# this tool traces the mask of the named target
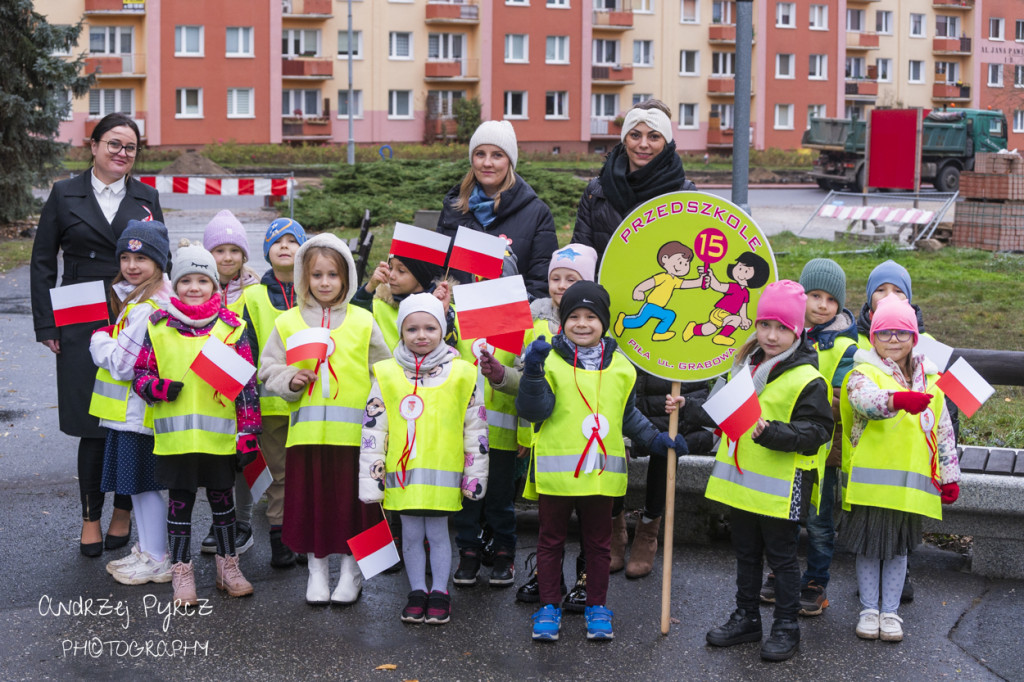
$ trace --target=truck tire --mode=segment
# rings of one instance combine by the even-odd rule
[[[815,180],[817,185],[820,189],[828,191],[832,189],[832,182],[825,179],[819,178]]]
[[[945,166],[940,170],[935,179],[933,184],[936,189],[941,192],[955,192],[959,190],[960,178],[960,170],[954,165],[950,164]]]
[[[854,181],[850,185],[852,191],[858,193],[862,192],[865,185],[865,170],[863,165],[857,170]]]

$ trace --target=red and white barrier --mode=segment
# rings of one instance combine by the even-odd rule
[[[879,206],[849,206],[827,205],[820,208],[818,216],[843,220],[867,220],[881,222],[923,224],[929,223],[935,217],[935,212],[918,209],[894,208]]]
[[[288,196],[294,183],[294,178],[240,178],[184,177],[155,175],[137,177],[140,182],[154,188],[161,194],[176,194],[230,196]]]

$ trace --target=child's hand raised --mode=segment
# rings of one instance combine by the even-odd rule
[[[289,386],[292,391],[299,391],[310,383],[315,381],[317,377],[316,373],[314,371],[306,369],[300,369],[290,381]]]
[[[390,268],[387,262],[381,261],[375,269],[370,279],[364,287],[367,293],[373,293],[379,284],[388,282],[390,277]]]
[[[505,368],[495,357],[484,348],[480,348],[479,366],[481,374],[491,382],[497,384],[501,382],[505,373]]]
[[[762,418],[759,418],[757,423],[754,428],[752,434],[752,438],[756,439],[758,437],[763,433],[768,424],[768,422]]]
[[[674,397],[667,393],[666,398],[665,413],[670,414],[676,410],[684,407],[686,401],[685,396],[678,396]]]
[[[446,281],[443,281],[436,284],[433,294],[442,303],[443,307],[447,309],[451,303],[451,288],[450,283]]]

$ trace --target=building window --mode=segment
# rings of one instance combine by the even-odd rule
[[[528,40],[529,36],[525,34],[505,34],[505,63],[528,63]]]
[[[878,34],[889,35],[893,34],[893,12],[880,10],[876,12],[876,31]]]
[[[347,118],[349,114],[349,91],[346,89],[338,91],[338,101],[337,110],[339,118]],[[351,110],[353,118],[363,118],[363,94],[361,90],[353,90],[351,99],[352,103],[352,108]]]
[[[306,29],[284,29],[282,33],[282,56],[286,58],[303,57],[316,57],[321,54],[320,50],[321,34],[320,30]]]
[[[636,13],[653,14],[653,0],[635,0],[633,7],[633,12]]]
[[[878,82],[892,82],[892,59],[888,58],[881,58],[876,60],[877,78]]]
[[[354,59],[363,59],[363,35],[362,31],[352,31],[352,44],[350,48],[349,44],[348,35],[348,30],[338,30],[338,45],[337,54],[339,59],[347,59],[351,56]]]
[[[699,0],[680,0],[680,23],[694,24],[699,23]]]
[[[203,114],[203,105],[202,88],[181,88],[176,90],[176,118],[202,118]]]
[[[529,0],[505,0],[505,5],[512,5],[529,6]]]
[[[592,96],[592,116],[596,118],[601,118],[612,119],[617,116],[619,108],[617,94],[599,93],[594,93]]]
[[[808,106],[807,115],[807,128],[810,128],[812,118],[827,118],[826,105],[822,104],[813,104]]]
[[[699,51],[695,50],[682,50],[680,53],[680,63],[679,74],[686,76],[695,76],[699,75]]]
[[[987,85],[991,87],[1003,87],[1003,64],[988,64],[988,78]]]
[[[866,60],[862,57],[846,57],[846,68],[845,75],[846,79],[861,79],[865,78],[866,72]]]
[[[437,118],[450,119],[454,118],[454,108],[455,102],[465,97],[465,91],[432,90],[428,90],[427,95],[427,107],[428,115]]]
[[[546,50],[545,59],[546,63],[555,64],[569,64],[569,36],[548,36],[546,39]]]
[[[925,14],[910,13],[910,37],[921,38],[926,37],[925,24]]]
[[[282,114],[287,117],[320,117],[322,112],[320,91],[316,89],[284,89],[282,93]]]
[[[545,119],[568,119],[568,91],[547,91],[545,99]]]
[[[617,40],[594,39],[593,42],[593,65],[618,66],[619,44]]]
[[[936,17],[936,31],[935,36],[939,38],[956,38],[960,36],[960,22],[959,17],[938,15]]]
[[[253,27],[226,27],[226,33],[225,52],[227,57],[254,57],[253,44]]]
[[[107,54],[111,55],[130,54],[132,50],[132,28],[121,26],[92,26],[89,31],[89,53],[94,54]],[[70,55],[70,49],[61,54]]]
[[[175,26],[175,56],[186,57],[202,57],[204,53],[203,46],[203,35],[204,31],[203,26]]]
[[[528,117],[527,98],[528,93],[524,91],[505,91],[504,104],[504,118],[509,119],[525,119]]]
[[[653,40],[633,40],[633,66],[649,67],[653,66]]]
[[[122,113],[134,117],[134,91],[130,89],[90,89],[89,94],[89,118],[100,118],[112,113]]]
[[[1024,20],[1016,20],[1015,25],[1015,40],[1019,42],[1024,42]]]
[[[852,32],[859,33],[864,31],[865,19],[865,11],[861,9],[847,9],[847,32]]]
[[[908,83],[924,83],[924,62],[919,60],[910,60],[909,62]]]
[[[1024,111],[1018,110],[1013,112],[1013,132],[1018,133],[1024,132]]]
[[[796,3],[786,2],[778,2],[776,8],[776,27],[792,28],[796,28],[795,11]]]
[[[412,91],[408,90],[389,90],[388,118],[393,119],[411,119],[413,116],[412,103]]]
[[[389,32],[389,58],[397,60],[412,60],[412,34],[409,32]]]
[[[53,56],[71,56],[71,51],[72,45],[66,43],[62,45],[55,46],[50,53]],[[60,95],[56,98],[59,103],[63,104],[65,97]],[[68,28],[70,25],[55,24],[56,27],[61,28]],[[90,44],[91,42],[91,30],[90,28]],[[67,121],[71,119],[63,119]]]
[[[936,83],[955,84],[959,79],[959,64],[955,62],[937,61],[935,67]]]
[[[569,8],[569,0],[546,0],[546,6],[552,8]]]
[[[652,93],[634,93],[632,96],[632,104],[634,107],[638,104],[646,100],[654,98]]]
[[[808,78],[812,80],[827,80],[828,76],[827,71],[827,55],[815,54],[809,55],[809,69]]]
[[[227,91],[227,118],[254,118],[254,89],[250,88],[229,88]]]
[[[863,120],[864,116],[864,109],[862,105],[854,103],[846,104],[845,111],[845,118],[852,119],[858,119]]]
[[[1004,34],[1005,20],[1002,18],[997,18],[993,17],[989,19],[989,39],[1001,41],[1005,38]]]
[[[698,105],[694,103],[681,103],[679,106],[679,120],[678,129],[699,129],[699,123]]]
[[[733,104],[718,104],[716,103],[711,105],[711,114],[718,114],[720,123],[720,129],[725,130],[733,128]]]
[[[462,60],[464,52],[465,37],[463,34],[443,33],[432,33],[428,35],[428,60],[436,60],[445,61]]]
[[[728,52],[712,52],[712,77],[735,77],[734,64],[734,53]]]
[[[811,4],[810,8],[809,21],[809,28],[813,30],[828,30],[828,5]]]
[[[792,54],[776,54],[776,68],[775,77],[778,79],[792,79],[795,77],[794,72],[794,62],[795,56]]]
[[[1024,66],[1016,65],[1014,73],[1014,86],[1019,88],[1024,87]]]
[[[734,5],[733,0],[714,0],[712,3],[712,23],[717,24],[732,25],[734,22],[732,17]]]
[[[789,130],[793,130],[793,111],[794,105],[790,104],[777,104],[775,107],[775,129]]]

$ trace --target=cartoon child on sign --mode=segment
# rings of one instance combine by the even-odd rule
[[[664,270],[637,284],[633,291],[633,300],[638,301],[645,301],[637,314],[627,316],[625,312],[620,312],[614,324],[614,332],[617,337],[621,337],[625,329],[634,329],[644,327],[652,318],[659,320],[652,335],[652,341],[667,341],[677,334],[669,329],[676,318],[676,313],[667,307],[674,291],[678,289],[693,289],[701,287],[702,278],[688,280],[682,279],[689,273],[694,254],[691,248],[677,241],[673,241],[663,244],[657,253],[657,260]]]
[[[682,341],[688,341],[695,336],[713,336],[712,343],[724,346],[732,346],[736,341],[731,337],[737,327],[744,330],[751,326],[751,320],[747,314],[747,305],[750,299],[749,288],[758,289],[766,284],[771,275],[770,265],[757,254],[748,251],[740,254],[734,263],[728,266],[726,274],[733,282],[723,283],[718,280],[710,266],[701,266],[698,270],[706,287],[723,294],[711,312],[708,321],[701,324],[692,321],[687,324],[682,335]]]

